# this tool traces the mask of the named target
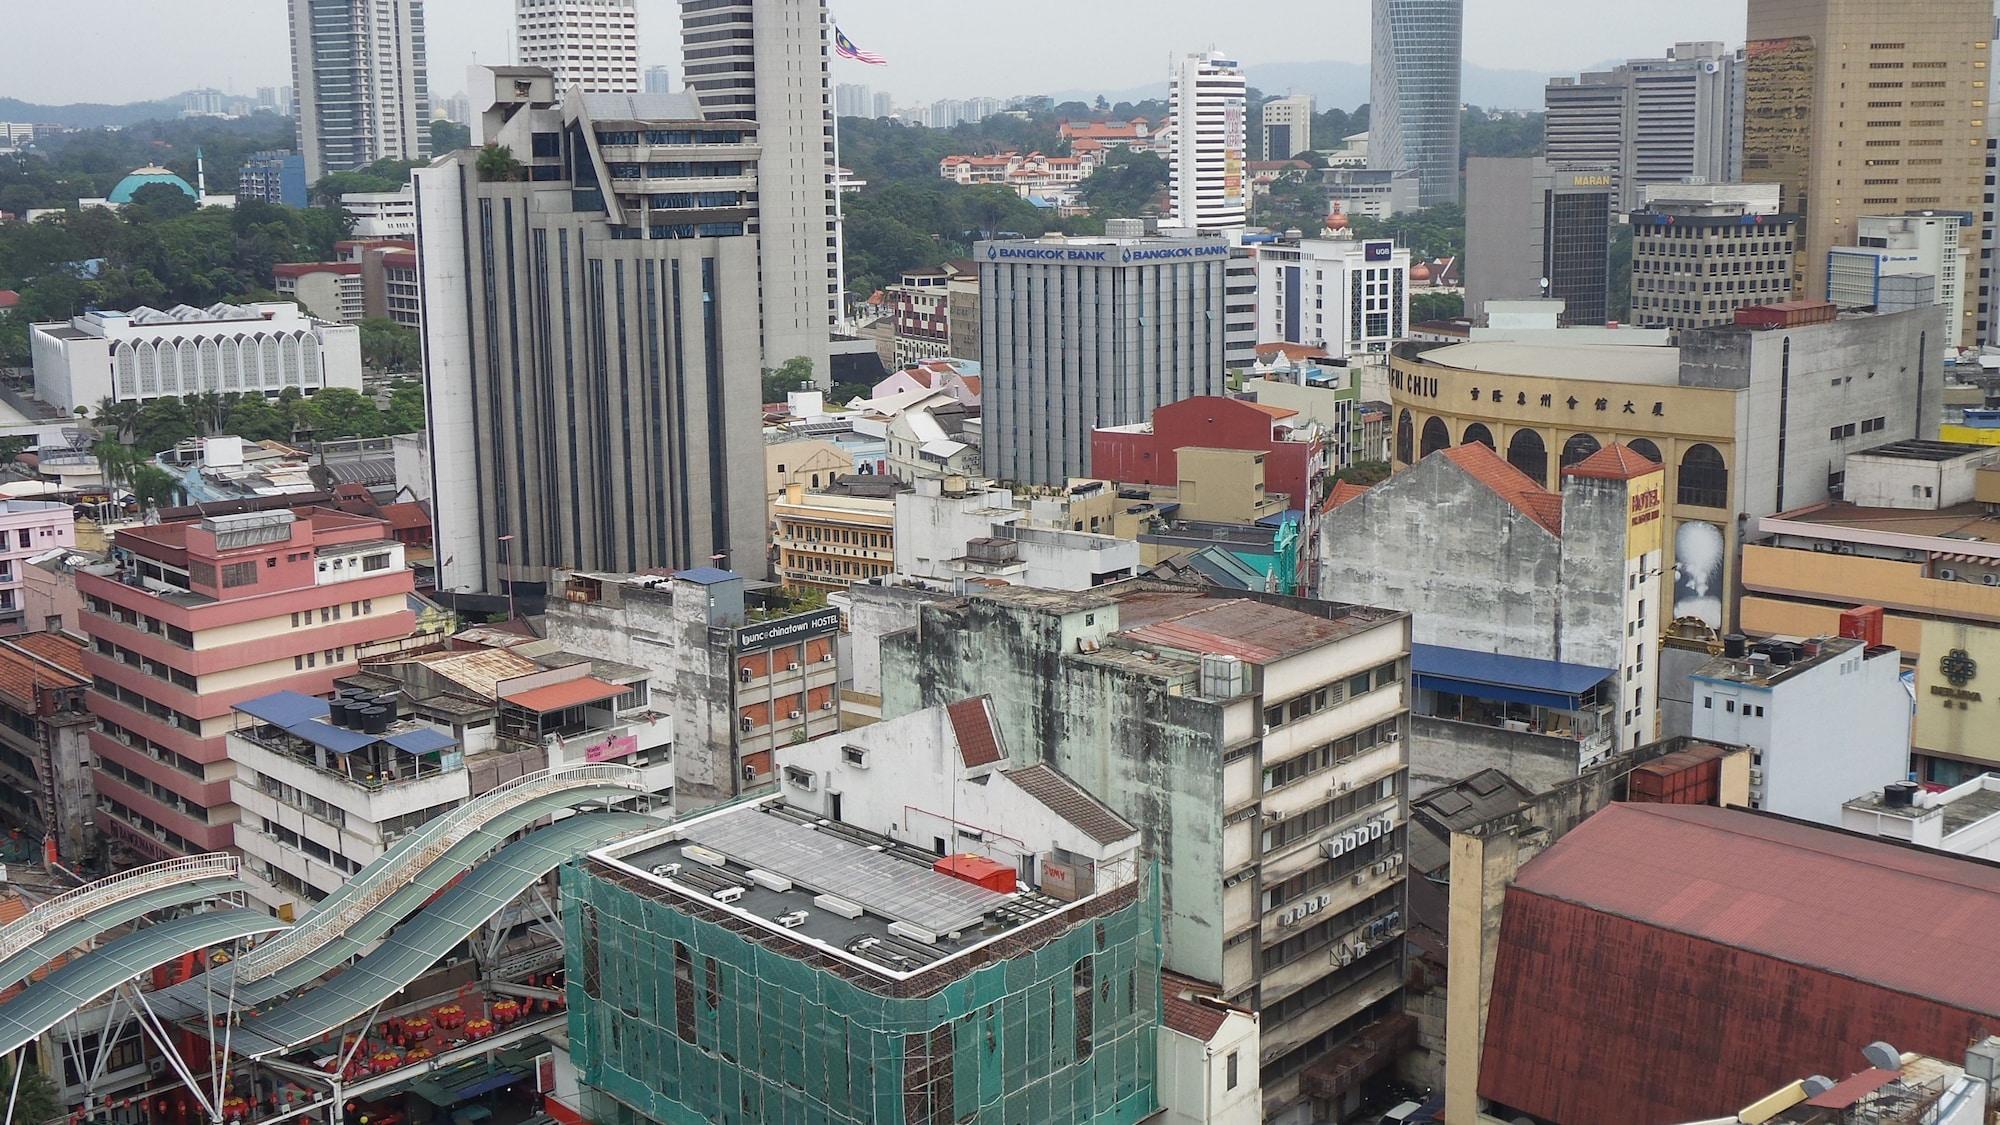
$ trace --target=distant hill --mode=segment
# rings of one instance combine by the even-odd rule
[[[1247,67],[1248,82],[1267,94],[1303,93],[1312,95],[1319,109],[1351,109],[1370,101],[1369,66],[1363,63],[1328,60],[1312,62],[1252,64]],[[1463,73],[1461,97],[1466,103],[1490,109],[1541,110],[1548,75],[1528,70],[1496,69],[1466,63]],[[1117,91],[1066,90],[1051,94],[1055,101],[1075,100],[1089,101],[1101,94],[1113,103],[1167,97],[1167,83],[1163,82]]]
[[[121,128],[143,121],[177,117],[183,105],[178,98],[115,105],[88,103],[61,105],[42,105],[11,98],[0,98],[0,121],[61,125],[76,128]]]

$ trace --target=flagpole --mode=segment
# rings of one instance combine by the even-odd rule
[[[842,197],[839,114],[833,79],[833,63],[837,57],[830,39],[835,23],[828,9],[823,33],[823,44],[828,70],[827,89],[828,107],[832,122],[832,154],[833,166],[829,173],[833,200],[834,243],[837,275],[836,330],[844,335],[849,333],[844,244],[844,206]]]

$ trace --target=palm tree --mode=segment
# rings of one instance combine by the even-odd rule
[[[116,436],[119,441],[129,444],[134,438],[137,428],[143,417],[144,409],[139,403],[131,401],[115,401],[107,395],[101,400],[96,412],[97,425],[101,431],[107,429]]]
[[[187,397],[184,401],[205,435],[221,434],[227,426],[228,400],[221,394],[214,391],[205,391]]]

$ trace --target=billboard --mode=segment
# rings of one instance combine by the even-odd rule
[[[1687,521],[1680,524],[1675,534],[1675,569],[1673,613],[1675,618],[1695,618],[1714,629],[1721,630],[1723,622],[1724,571],[1727,553],[1725,536],[1719,525],[1701,521]]]
[[[838,632],[841,612],[837,609],[825,609],[764,623],[738,628],[736,636],[736,645],[739,651],[762,648],[783,643],[796,643],[812,637]]]

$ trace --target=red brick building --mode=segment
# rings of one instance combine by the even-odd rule
[[[1286,494],[1291,509],[1308,509],[1320,499],[1320,489],[1327,470],[1325,445],[1319,437],[1296,438],[1296,411],[1238,399],[1210,396],[1199,396],[1156,408],[1150,423],[1094,429],[1092,433],[1091,472],[1095,477],[1128,484],[1177,485],[1177,451],[1188,447],[1244,450],[1265,453],[1265,485],[1268,492]]]
[[[2000,866],[1752,812],[1691,805],[1619,804],[1596,814],[1526,866],[1506,895],[1480,1070],[1479,1093],[1505,1110],[1564,1125],[1653,1125],[1716,1117],[1809,1074],[1847,1074],[1857,1049],[1874,1039],[1938,1058],[1959,1058],[1970,1040],[2000,1030]]]

